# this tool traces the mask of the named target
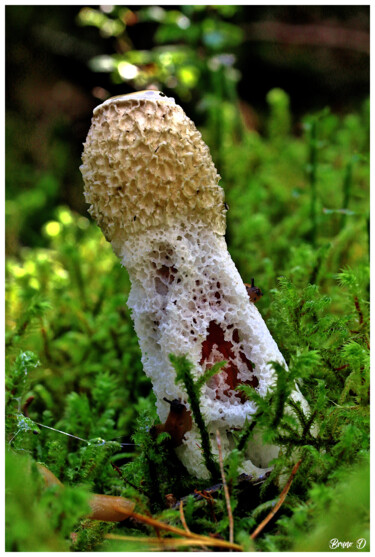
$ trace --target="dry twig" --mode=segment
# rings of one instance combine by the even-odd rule
[[[242,551],[241,546],[234,544],[230,545],[226,541],[213,538],[198,539],[178,538],[153,538],[143,537],[125,536],[113,534],[106,534],[104,539],[109,539],[123,541],[130,541],[148,544],[150,546],[154,546],[159,549],[171,549],[183,546],[211,546],[224,549],[234,549],[238,551]]]
[[[219,429],[216,432],[216,437],[219,455],[219,462],[221,475],[223,483],[223,486],[225,497],[227,509],[229,522],[229,543],[233,543],[234,533],[234,527],[233,516],[230,501],[230,497],[228,487],[226,482],[224,470],[222,453],[221,440]]]
[[[261,523],[255,530],[250,537],[254,540],[274,516],[280,508],[284,501],[288,493],[295,475],[296,474],[301,463],[303,459],[300,459],[294,466],[291,473],[289,478],[281,494],[277,503],[274,508]]]
[[[222,540],[216,540],[207,536],[192,533],[162,522],[156,519],[139,514],[135,512],[127,512],[120,508],[116,511],[125,513],[128,518],[132,518],[140,522],[155,528],[155,527],[181,536],[199,542],[193,545],[214,545],[220,547],[242,551],[242,546]]]
[[[179,506],[180,513],[180,517],[182,525],[183,523],[184,529],[185,529],[187,533],[191,533],[189,528],[186,522],[184,514],[183,507],[184,504],[182,500],[180,502],[180,508]]]

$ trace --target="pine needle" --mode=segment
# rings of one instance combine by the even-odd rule
[[[219,455],[219,462],[221,475],[223,483],[223,486],[226,503],[229,523],[229,543],[233,544],[234,534],[234,524],[229,492],[225,477],[223,462],[222,452],[221,439],[219,429],[216,432],[216,437]]]
[[[191,533],[189,528],[186,522],[184,514],[183,507],[184,504],[182,500],[181,499],[179,508],[180,514],[181,523],[183,524],[184,528],[187,533]]]
[[[254,540],[264,528],[268,523],[275,515],[280,508],[284,501],[288,493],[295,475],[297,472],[302,461],[301,458],[294,466],[291,473],[289,478],[281,494],[277,503],[267,516],[255,530],[250,537]]]
[[[209,538],[202,540],[198,538],[197,539],[177,538],[160,538],[125,536],[113,534],[106,534],[104,538],[113,540],[143,543],[156,546],[157,549],[173,549],[174,547],[189,546],[211,546],[226,549],[233,549],[239,551],[243,551],[240,545],[234,544],[229,544],[226,541],[213,538]]]

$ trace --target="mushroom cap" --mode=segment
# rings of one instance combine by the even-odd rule
[[[163,224],[172,225],[175,220],[184,221],[188,225],[200,219],[216,232],[223,235],[226,227],[225,218],[224,191],[218,184],[220,177],[217,172],[208,149],[196,127],[174,100],[157,91],[149,90],[111,98],[94,109],[91,127],[84,145],[81,170],[85,184],[85,197],[90,206],[89,211],[102,229],[108,240],[125,239],[129,236]]]

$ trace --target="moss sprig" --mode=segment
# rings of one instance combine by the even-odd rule
[[[220,470],[218,464],[214,459],[212,454],[210,442],[210,437],[203,418],[200,408],[200,389],[201,381],[195,382],[191,372],[193,368],[192,363],[184,356],[180,356],[170,355],[169,357],[176,373],[176,383],[182,383],[185,387],[189,400],[193,416],[201,437],[203,457],[208,471],[209,471],[213,480],[220,478]],[[216,374],[222,366],[220,365],[215,370]]]

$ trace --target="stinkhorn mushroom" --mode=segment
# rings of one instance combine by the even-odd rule
[[[221,434],[224,453],[234,446],[231,431],[241,429],[256,411],[256,405],[235,388],[240,385],[249,385],[263,397],[275,380],[271,360],[286,364],[259,311],[249,297],[245,286],[228,252],[225,237],[227,208],[217,172],[208,148],[193,123],[174,100],[157,91],[146,91],[112,98],[95,108],[91,126],[84,147],[81,170],[84,179],[86,201],[91,205],[89,210],[129,273],[132,285],[128,301],[142,353],[142,360],[145,372],[151,378],[160,420],[164,423],[170,410],[169,400],[178,400],[189,409],[189,403],[184,387],[175,383],[175,373],[168,355],[186,355],[194,365],[193,373],[197,379],[217,362],[226,361],[226,365],[203,386],[200,401],[202,414],[213,441],[218,428]],[[198,477],[208,477],[200,446],[200,437],[196,425],[192,424],[176,450],[187,469]],[[264,446],[256,437],[248,446],[243,472],[258,475],[278,453],[278,446]],[[295,397],[304,403],[302,396],[296,390]]]

